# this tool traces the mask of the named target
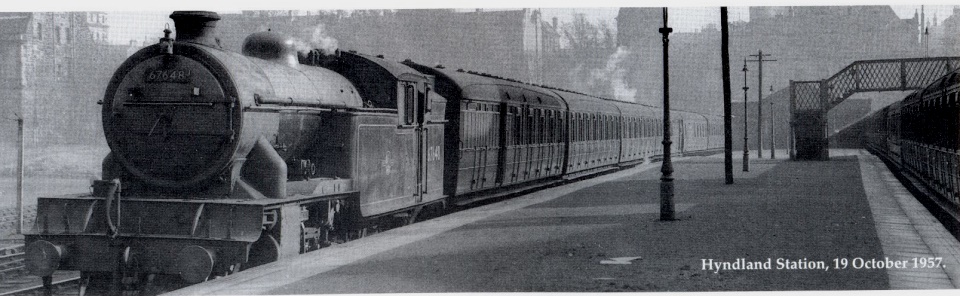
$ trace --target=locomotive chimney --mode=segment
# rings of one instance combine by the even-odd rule
[[[174,21],[176,32],[176,40],[179,41],[196,43],[214,47],[220,47],[216,32],[216,24],[220,17],[216,12],[204,11],[175,11],[169,17]]]

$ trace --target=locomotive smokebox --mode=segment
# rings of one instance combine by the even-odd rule
[[[215,12],[205,11],[175,11],[169,17],[175,22],[176,36],[177,41],[197,43],[213,47],[220,47],[217,37],[216,28],[217,21],[221,19],[219,15]]]

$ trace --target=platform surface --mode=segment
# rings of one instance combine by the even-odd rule
[[[410,292],[503,292],[700,291],[886,290],[891,289],[955,289],[960,286],[960,244],[904,189],[877,158],[860,150],[831,151],[831,161],[798,162],[764,159],[751,161],[751,172],[741,172],[739,158],[735,153],[735,185],[724,185],[722,157],[682,157],[675,162],[677,221],[659,222],[659,163],[649,164],[455,213],[248,270],[230,277],[214,280],[169,293],[173,295],[296,294]]]

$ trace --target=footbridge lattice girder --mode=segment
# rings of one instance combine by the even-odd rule
[[[827,110],[831,109],[841,103],[850,96],[858,92],[883,91],[904,91],[921,89],[935,80],[952,71],[960,64],[960,57],[933,57],[929,58],[921,58],[856,61],[824,81],[827,89]]]
[[[815,81],[790,81],[791,109],[791,128],[812,128],[823,129],[816,131],[793,131],[795,147],[809,149],[815,145],[802,145],[801,141],[811,141],[826,144],[827,131],[825,122],[814,124],[799,124],[798,120],[805,118],[818,118],[825,121],[827,112],[840,104],[849,97],[858,92],[891,91],[905,91],[922,89],[944,75],[956,70],[960,63],[960,57],[930,57],[922,58],[887,59],[879,60],[863,60],[854,62],[827,79]],[[824,155],[819,159],[826,159],[826,147],[816,147],[822,152],[814,153],[791,153],[791,155],[817,155]],[[809,117],[812,113],[821,112],[820,116]]]

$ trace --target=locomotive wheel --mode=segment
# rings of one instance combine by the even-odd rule
[[[247,263],[242,266],[245,270],[254,267],[278,260],[280,256],[280,246],[277,240],[271,235],[265,232],[261,234],[259,239],[250,246]]]

